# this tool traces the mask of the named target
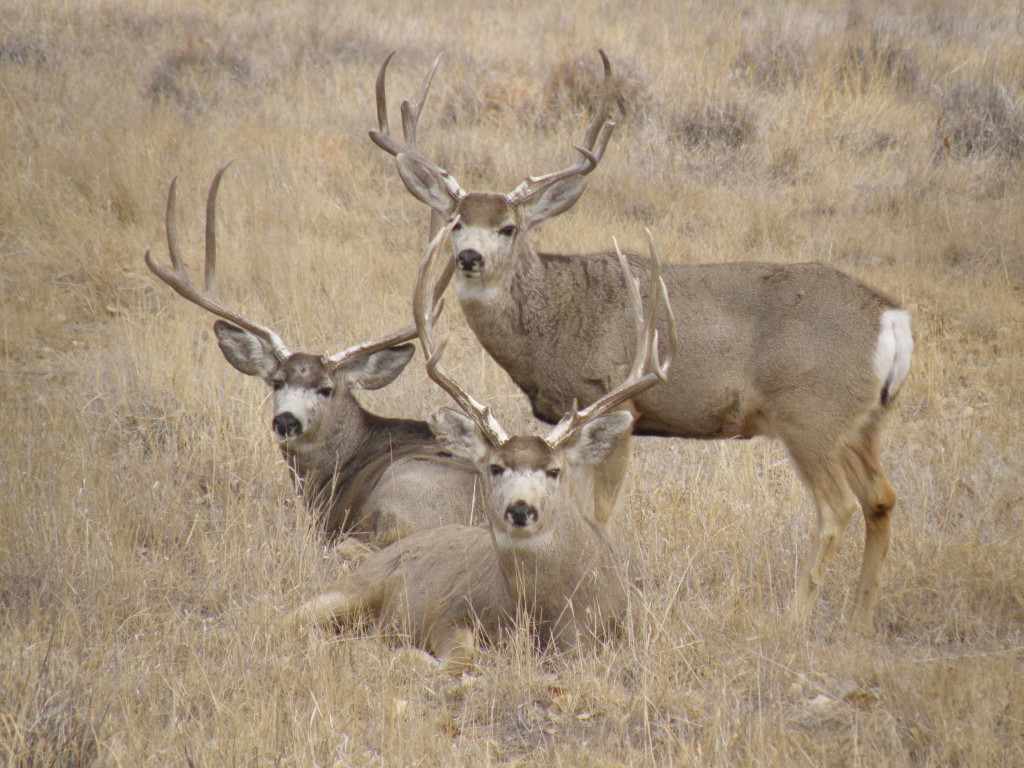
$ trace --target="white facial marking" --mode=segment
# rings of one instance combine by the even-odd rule
[[[481,268],[473,272],[467,272],[458,267],[457,274],[465,282],[475,279],[491,277],[496,271],[500,271],[508,260],[512,237],[498,234],[495,230],[485,227],[464,225],[457,231],[453,232],[452,240],[455,256],[466,249],[478,252],[482,258]]]
[[[882,313],[880,322],[881,326],[874,355],[874,371],[887,390],[889,397],[895,394],[908,374],[913,347],[909,313],[901,309],[890,309]]]
[[[325,399],[309,388],[297,387],[286,384],[274,392],[273,399],[274,418],[285,413],[289,413],[297,419],[301,426],[302,430],[300,434],[292,437],[284,437],[275,432],[275,436],[281,442],[295,442],[314,435],[319,422],[319,417]]]
[[[491,513],[499,524],[497,529],[528,535],[535,529],[544,529],[546,521],[545,517],[549,504],[546,497],[550,496],[552,491],[551,482],[542,470],[506,470],[502,475],[491,478],[490,501]],[[510,506],[521,502],[536,508],[538,516],[537,520],[524,527],[512,526],[505,518],[505,512]]]

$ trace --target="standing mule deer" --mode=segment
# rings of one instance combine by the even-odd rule
[[[225,358],[241,373],[259,377],[273,389],[272,432],[306,502],[328,535],[350,534],[377,546],[384,546],[416,529],[471,520],[476,490],[476,472],[470,463],[452,456],[435,439],[426,422],[380,417],[362,408],[352,393],[356,389],[379,389],[391,383],[407,365],[416,348],[407,342],[417,337],[415,325],[327,356],[290,351],[276,332],[225,306],[216,293],[216,192],[229,163],[219,169],[210,186],[207,202],[205,284],[202,292],[192,283],[184,268],[177,239],[175,205],[177,178],[170,185],[166,214],[167,238],[173,272],[156,264],[147,250],[145,260],[151,271],[187,300],[228,321],[216,320],[214,330]]]
[[[876,447],[883,416],[909,371],[913,344],[908,313],[886,296],[826,263],[780,264],[752,263],[669,265],[664,273],[676,315],[682,319],[680,350],[688,365],[667,384],[633,398],[634,434],[709,439],[774,436],[781,440],[816,506],[817,524],[796,590],[793,613],[801,619],[809,612],[844,529],[859,502],[867,524],[864,555],[852,616],[853,623],[870,629],[884,557],[889,547],[891,514],[896,497],[879,464]],[[601,159],[614,125],[608,118],[611,66],[604,52],[603,99],[578,148],[582,161],[561,171],[525,180],[509,194],[464,191],[452,175],[421,155],[415,148],[415,127],[434,69],[426,77],[415,108],[402,104],[405,147],[389,136],[385,88],[386,58],[377,78],[378,130],[369,132],[374,142],[397,159],[398,170],[409,191],[442,219],[458,219],[453,236],[457,294],[467,321],[483,346],[528,396],[538,419],[556,421],[573,400],[586,404],[603,395],[631,355],[622,279],[611,252],[581,255],[538,253],[527,239],[531,228],[571,207],[584,191],[587,177]],[[597,515],[606,517],[612,510],[624,462],[606,462],[607,485],[598,486]]]
[[[624,257],[621,263],[638,326],[636,356],[625,380],[582,411],[571,408],[545,438],[507,434],[491,414],[448,375],[439,362],[446,342],[435,343],[432,325],[440,310],[437,297],[451,276],[443,278],[431,296],[428,277],[451,229],[451,223],[434,238],[420,265],[414,292],[414,313],[429,376],[457,402],[463,413],[443,407],[430,420],[431,429],[452,452],[474,463],[483,481],[484,506],[490,531],[458,524],[417,532],[368,557],[337,583],[290,614],[289,624],[344,622],[367,612],[438,657],[449,671],[459,672],[473,661],[475,625],[489,638],[497,638],[514,625],[517,614],[528,618],[542,641],[565,649],[584,646],[607,633],[625,613],[628,592],[623,570],[603,525],[598,524],[591,511],[593,470],[628,434],[634,417],[627,411],[614,409],[665,378],[674,351],[674,323],[658,270],[658,257],[651,242],[655,290],[645,319],[639,294]],[[670,336],[668,357],[659,362],[656,322],[660,304],[664,304]]]

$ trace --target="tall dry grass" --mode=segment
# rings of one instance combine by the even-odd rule
[[[580,765],[1024,765],[1024,539],[1022,465],[1024,25],[1018,4],[941,2],[552,4],[297,2],[282,4],[0,0],[0,401],[0,765]],[[588,658],[536,654],[525,637],[483,653],[474,679],[448,681],[366,630],[299,638],[275,630],[275,617],[331,580],[344,563],[310,531],[268,435],[262,386],[233,372],[216,351],[208,316],[174,296],[147,273],[140,256],[151,245],[163,257],[162,215],[168,181],[179,173],[181,226],[192,266],[198,265],[204,188],[222,161],[236,159],[221,191],[221,284],[229,300],[276,325],[293,346],[326,351],[404,324],[413,269],[424,242],[426,216],[364,134],[373,124],[373,78],[384,53],[395,47],[392,94],[410,94],[436,52],[447,53],[423,119],[421,144],[468,187],[509,189],[525,175],[561,167],[585,124],[599,70],[595,47],[606,47],[617,68],[617,133],[582,202],[535,237],[546,249],[605,249],[613,236],[635,245],[649,226],[670,261],[830,261],[903,301],[913,313],[917,344],[912,374],[888,422],[883,460],[900,495],[874,638],[848,637],[841,622],[858,563],[863,525],[851,524],[810,627],[794,633],[784,613],[811,527],[811,506],[777,444],[638,440],[633,481],[617,522],[637,587],[624,639]],[[480,351],[452,304],[452,368],[517,428],[532,429],[524,399]],[[382,413],[421,416],[444,401],[415,364],[390,388],[362,399]]]

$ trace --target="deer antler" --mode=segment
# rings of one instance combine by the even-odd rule
[[[151,271],[184,298],[197,305],[266,341],[279,361],[285,361],[291,354],[278,334],[265,325],[261,325],[225,305],[217,295],[216,286],[216,238],[215,234],[216,208],[216,198],[222,176],[230,165],[230,160],[218,170],[210,186],[207,200],[205,246],[204,290],[200,291],[192,282],[184,267],[177,238],[176,215],[176,191],[177,177],[172,179],[169,190],[165,219],[168,246],[173,272],[156,264],[152,258],[150,250],[146,250],[145,261]]]
[[[608,120],[612,79],[612,70],[609,58],[603,49],[599,49],[603,64],[604,74],[601,103],[597,112],[587,127],[582,144],[574,148],[583,156],[583,161],[566,169],[542,176],[529,176],[506,197],[510,204],[518,205],[542,191],[554,183],[573,176],[589,174],[598,164],[602,158],[615,124]]]
[[[204,290],[200,291],[192,282],[184,267],[177,236],[176,217],[176,177],[171,181],[165,218],[168,244],[173,272],[155,263],[148,249],[144,259],[151,271],[187,300],[246,330],[267,342],[278,360],[282,362],[293,354],[285,345],[279,335],[269,328],[254,321],[225,305],[219,297],[216,288],[216,199],[221,179],[231,162],[227,162],[217,172],[208,191],[206,218]],[[417,336],[416,324],[412,324],[376,339],[359,343],[337,353],[320,357],[332,369],[365,355],[412,340]],[[447,268],[445,282],[449,280],[454,267],[454,263]]]
[[[553,447],[558,447],[587,422],[607,413],[660,381],[665,381],[678,347],[675,319],[661,272],[661,259],[649,229],[647,233],[652,261],[648,311],[644,316],[638,281],[633,275],[617,241],[613,240],[635,316],[637,328],[637,348],[632,366],[625,380],[614,389],[581,411],[575,406],[562,418],[545,439]],[[662,305],[666,308],[669,338],[667,354],[664,363],[659,360],[658,346],[659,334],[655,327]]]
[[[465,192],[454,178],[444,169],[429,160],[418,152],[416,145],[416,133],[420,113],[423,107],[435,72],[441,58],[439,54],[425,77],[414,106],[406,99],[402,101],[401,106],[404,146],[400,146],[390,134],[386,93],[386,68],[396,52],[392,51],[386,57],[379,70],[376,82],[376,100],[378,123],[378,129],[369,131],[370,138],[377,146],[397,158],[401,154],[412,155],[422,164],[436,172],[443,180],[453,198],[457,200],[465,196]]]
[[[359,357],[415,339],[420,333],[417,322],[402,329],[373,340],[354,345],[342,351],[329,356],[324,356],[323,360],[333,369]],[[451,278],[455,268],[454,260],[449,260],[435,288],[430,306],[436,306],[439,314],[442,305],[441,296]]]
[[[494,446],[499,446],[510,438],[491,413],[489,407],[478,402],[455,382],[439,363],[447,343],[447,338],[438,344],[434,342],[433,325],[443,308],[442,294],[454,271],[454,263],[452,259],[434,288],[429,302],[430,284],[429,277],[433,264],[445,241],[458,221],[457,217],[437,233],[429,245],[419,266],[413,296],[413,313],[426,360],[426,369],[430,378],[452,397],[459,406],[477,425],[487,440]]]

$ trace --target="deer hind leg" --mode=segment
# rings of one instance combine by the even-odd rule
[[[285,619],[286,626],[293,630],[312,625],[325,626],[349,623],[361,615],[371,612],[375,607],[379,607],[381,596],[379,590],[350,577],[332,585],[324,592],[290,612]]]
[[[799,622],[806,619],[814,603],[838,544],[857,504],[856,499],[840,462],[833,458],[825,460],[809,460],[794,454],[794,461],[815,503],[817,523],[797,587],[794,603],[794,616]]]
[[[844,455],[844,465],[847,477],[858,499],[865,518],[865,543],[863,559],[851,621],[853,625],[866,630],[871,629],[883,563],[889,548],[890,537],[891,515],[896,499],[896,494],[881,469],[877,456],[874,424],[848,447]]]

